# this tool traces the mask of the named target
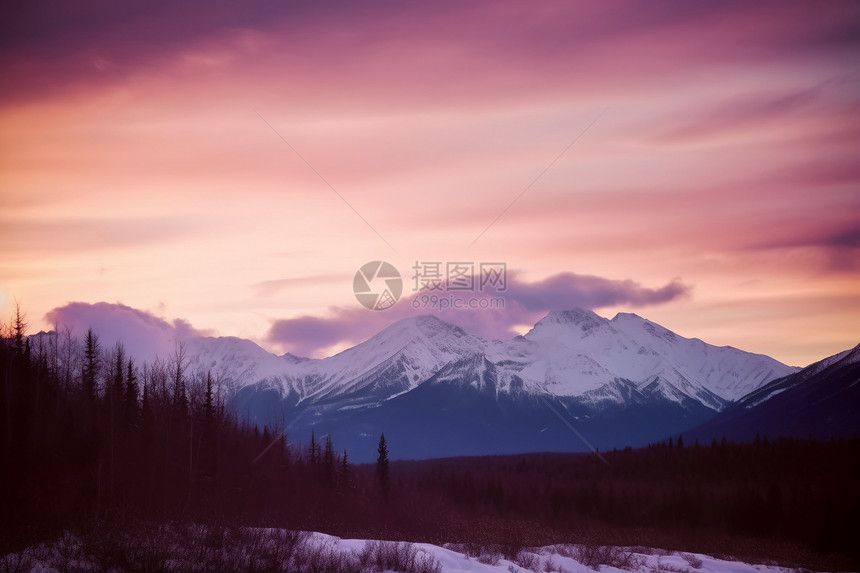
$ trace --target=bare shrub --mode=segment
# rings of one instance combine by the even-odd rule
[[[23,552],[18,554],[10,554],[0,558],[0,573],[22,573],[30,571],[33,565],[30,559]]]
[[[493,546],[495,550],[501,553],[503,557],[511,561],[515,560],[519,554],[523,551],[524,547],[520,536],[507,535],[502,543]]]
[[[503,543],[480,543],[472,542],[455,544],[453,543],[444,544],[443,547],[463,554],[468,558],[474,558],[481,563],[493,566],[497,566],[503,557],[504,558],[514,562],[523,549],[522,543],[510,540]]]
[[[480,563],[492,566],[497,566],[501,560],[502,556],[501,552],[495,551],[491,548],[487,548],[476,558]]]
[[[537,572],[541,561],[538,555],[527,551],[521,550],[514,559],[514,562],[521,567],[530,571]]]
[[[703,564],[703,560],[697,556],[689,553],[680,553],[680,555],[688,564],[688,565],[694,569],[698,569],[702,568]]]
[[[238,528],[225,533],[225,546],[218,554],[219,565],[226,569],[249,571],[256,573],[264,573],[286,571],[306,571],[308,565],[320,560],[319,556],[312,557],[312,553],[327,549],[314,547],[309,541],[309,534],[301,532],[277,529],[254,529]]]
[[[645,558],[628,549],[617,547],[612,547],[605,564],[620,569],[632,571],[640,569],[645,563]]]
[[[171,571],[171,546],[178,535],[176,531],[167,526],[149,525],[140,527],[132,534],[125,537],[116,547],[123,553],[117,559],[123,563],[123,570],[129,573],[143,572],[164,573]]]
[[[341,551],[327,541],[325,544],[309,543],[303,545],[290,564],[283,569],[284,572],[307,573],[361,573],[367,570],[360,564],[360,557],[352,552]]]
[[[485,547],[481,544],[473,542],[466,543],[447,543],[442,546],[456,552],[461,553],[470,558],[477,558],[485,552]]]
[[[367,541],[363,549],[359,555],[358,560],[364,571],[393,571],[405,573],[441,573],[441,565],[435,557],[414,547],[411,543],[386,541]]]
[[[560,556],[571,558],[596,571],[600,569],[600,565],[606,565],[626,570],[638,570],[645,562],[644,557],[636,554],[631,550],[613,546],[606,546],[587,543],[579,545],[558,545],[551,548]]]
[[[653,555],[656,553],[655,549],[651,547],[638,546],[634,546],[629,548],[630,551],[636,553],[644,555]]]
[[[665,573],[692,573],[692,570],[686,567],[663,563],[659,560],[658,563],[651,569],[656,573],[664,572]]]
[[[574,545],[566,544],[559,544],[548,549],[561,556],[576,559],[579,553],[578,547]],[[547,552],[546,549],[541,552]]]
[[[54,542],[39,547],[37,562],[52,570],[74,573],[105,571],[129,573],[144,572],[161,573],[207,571],[262,573],[363,573],[377,568],[363,569],[356,553],[339,549],[332,541],[312,540],[309,533],[275,529],[233,528],[221,526],[174,524],[140,524],[123,531],[111,528],[88,531],[79,537],[67,534]],[[387,568],[408,573],[439,573],[438,561],[435,568],[425,552],[416,553],[409,569],[397,569],[395,559]],[[0,573],[31,569],[12,566],[17,564],[12,558],[0,561]]]

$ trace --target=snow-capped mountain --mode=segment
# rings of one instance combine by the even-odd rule
[[[376,435],[385,428],[399,429],[404,446],[415,450],[415,442],[424,440],[423,456],[583,447],[563,425],[575,423],[591,431],[590,440],[602,447],[637,444],[697,425],[749,392],[797,370],[767,357],[682,337],[635,314],[619,314],[610,320],[584,309],[550,313],[525,335],[506,342],[486,340],[430,315],[403,319],[364,342],[326,359],[312,359],[272,355],[248,340],[200,338],[188,345],[194,366],[213,370],[238,383],[236,398],[241,415],[256,423],[288,427],[300,433],[313,429],[358,437]],[[449,440],[439,437],[451,432]]]
[[[860,434],[860,418],[857,414],[860,409],[860,345],[854,348],[826,358],[790,375],[772,381],[748,394],[702,425],[684,434],[688,438],[706,441],[723,438],[741,441],[751,440],[756,436],[811,438],[823,439]]]
[[[494,366],[497,392],[506,392],[513,388],[557,396],[573,397],[603,393],[607,398],[618,393],[606,393],[617,380],[632,382],[635,391],[691,398],[716,411],[769,381],[796,371],[766,356],[747,353],[730,347],[715,347],[696,339],[687,339],[634,314],[617,314],[611,321],[584,309],[550,313],[525,335],[505,343],[485,340],[432,316],[420,316],[399,321],[361,344],[326,359],[303,359],[291,355],[275,356],[249,341],[232,338],[207,338],[194,340],[190,352],[197,367],[228,369],[245,385],[263,382],[286,393],[294,392],[304,401],[320,401],[369,391],[382,400],[413,389],[449,364],[478,355]]]
[[[750,354],[730,347],[715,347],[696,339],[686,339],[652,322],[633,314],[620,313],[610,321],[590,311],[574,310],[550,313],[522,338],[516,339],[509,345],[510,353],[530,358],[521,372],[528,378],[545,380],[547,389],[557,395],[577,396],[604,387],[609,381],[618,379],[633,381],[639,390],[649,389],[662,391],[667,397],[677,393],[694,398],[715,410],[769,381],[794,370],[766,356]]]
[[[289,354],[278,356],[269,353],[251,341],[235,338],[198,338],[189,342],[192,367],[216,370],[243,386],[262,384],[287,394],[294,393],[302,401],[319,402],[362,393],[383,400],[413,388],[431,376],[445,364],[484,350],[490,343],[457,327],[430,316],[420,316],[397,322],[364,342],[325,359],[300,358]]]

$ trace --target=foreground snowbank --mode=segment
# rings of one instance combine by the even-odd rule
[[[152,571],[175,572],[195,571],[290,572],[382,573],[390,571],[408,573],[491,573],[566,572],[573,573],[627,571],[642,573],[782,573],[790,570],[772,565],[755,565],[696,554],[682,553],[638,547],[632,548],[570,544],[524,549],[503,553],[503,549],[451,544],[442,547],[429,544],[339,538],[323,534],[272,529],[238,528],[188,524],[150,524],[119,532],[106,528],[96,529],[81,536],[67,534],[55,541],[0,558],[0,573],[15,571],[49,573]]]
[[[725,560],[705,555],[675,552],[641,547],[631,548],[572,545],[557,545],[521,550],[516,557],[506,558],[501,554],[479,548],[450,544],[443,547],[422,543],[413,543],[416,549],[434,557],[440,565],[442,573],[522,573],[535,572],[584,573],[626,571],[645,573],[784,573],[795,570],[773,565],[750,564],[738,561]],[[345,551],[360,551],[367,541],[361,540],[342,540],[315,533]]]

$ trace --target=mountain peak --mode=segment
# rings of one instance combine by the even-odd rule
[[[423,314],[413,317],[408,317],[401,320],[407,321],[411,321],[418,325],[429,325],[442,323],[449,324],[432,314]]]
[[[625,330],[630,333],[638,331],[646,333],[652,337],[663,340],[670,343],[674,343],[679,337],[676,333],[654,322],[639,316],[633,313],[618,313],[609,321],[618,328]]]
[[[457,326],[447,322],[434,315],[428,314],[423,315],[419,315],[415,317],[405,319],[403,320],[411,321],[420,328],[425,329],[438,329],[442,328],[453,329],[460,329]]]
[[[843,359],[844,364],[852,364],[860,362],[860,344],[849,351]]]
[[[606,320],[590,310],[576,308],[574,309],[559,311],[551,311],[535,325],[546,324],[558,324],[562,325],[571,324],[582,326],[595,326],[606,321]]]
[[[599,316],[592,311],[577,308],[563,311],[552,311],[534,325],[534,326],[524,337],[531,340],[548,338],[557,339],[570,339],[579,340],[583,338],[590,337],[604,330],[608,322],[605,318]]]
[[[404,352],[417,356],[421,354],[427,368],[433,369],[435,361],[461,355],[468,349],[481,349],[485,344],[482,339],[469,334],[460,327],[444,321],[433,315],[422,315],[400,319],[369,339],[336,355],[354,366],[358,356],[368,360],[378,363]]]
[[[484,341],[467,332],[459,326],[445,321],[433,315],[421,315],[413,319],[415,326],[424,338],[440,342],[452,340],[460,343],[472,345],[477,344],[482,347],[484,346]]]
[[[445,321],[434,315],[427,314],[404,318],[397,321],[382,331],[382,333],[390,332],[399,339],[404,342],[408,339],[421,338],[435,338],[441,336],[446,336],[465,337],[470,336],[461,327]]]
[[[647,322],[647,320],[634,313],[618,312],[611,320],[612,322],[633,321],[643,322]]]

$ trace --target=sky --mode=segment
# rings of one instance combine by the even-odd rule
[[[88,325],[138,337],[142,325],[168,336],[214,335],[250,338],[271,351],[321,357],[355,344],[402,317],[431,312],[484,336],[503,339],[525,331],[549,311],[583,307],[608,317],[632,311],[687,337],[769,355],[790,365],[805,365],[860,343],[860,4],[853,2],[437,2],[201,2],[64,2],[40,0],[4,9],[0,42],[0,316],[10,316],[17,302],[26,311],[32,332],[70,324],[78,334]],[[446,272],[449,264],[504,265],[504,288],[474,291],[415,291],[433,262]],[[388,261],[402,276],[401,300],[386,310],[367,310],[354,296],[356,271],[370,261]],[[426,304],[430,294],[467,299],[493,297],[497,308],[442,311]],[[374,276],[372,293],[391,285]]]

